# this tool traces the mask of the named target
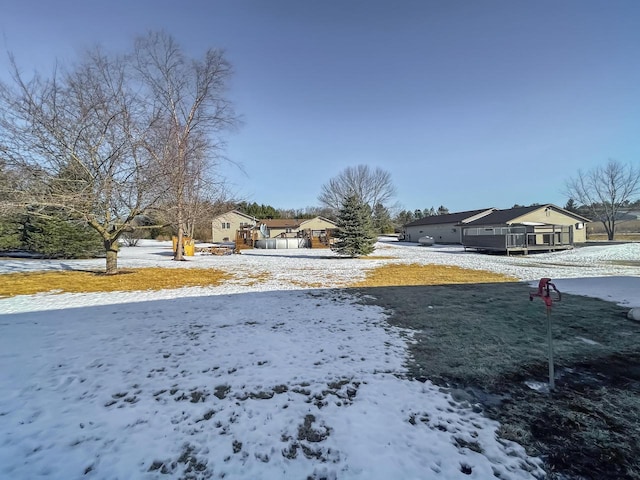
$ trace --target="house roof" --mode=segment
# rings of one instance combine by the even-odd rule
[[[337,227],[337,223],[325,217],[321,216],[317,216],[310,219],[306,219],[301,222],[301,225],[305,223],[309,222],[313,220],[320,220],[333,225]]]
[[[537,210],[542,209],[550,208],[569,216],[573,217],[582,222],[590,222],[590,220],[584,217],[551,204],[545,204],[543,205],[534,205],[526,207],[518,207],[510,209],[498,210],[476,220],[472,221],[467,224],[468,226],[485,225],[500,225],[513,223],[513,221],[522,216]]]
[[[440,215],[430,216],[424,217],[404,225],[404,227],[409,227],[427,225],[448,224],[450,223],[457,224],[477,215],[479,215],[485,212],[493,211],[496,209],[490,208],[483,209]]]
[[[238,215],[253,221],[256,221],[255,217],[246,214],[237,210],[231,210],[224,213],[217,215],[213,218],[215,219],[226,216],[230,214],[233,214]]]

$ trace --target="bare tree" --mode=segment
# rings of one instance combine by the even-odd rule
[[[335,177],[331,178],[328,183],[321,187],[321,193],[318,198],[321,204],[331,209],[337,213],[342,207],[345,198],[351,195],[355,195],[373,211],[376,204],[387,206],[388,202],[394,197],[396,192],[389,172],[378,168],[372,170],[366,165],[359,165],[355,167],[348,167]]]
[[[118,239],[134,219],[156,200],[150,187],[154,182],[149,177],[149,157],[141,142],[152,120],[139,107],[139,99],[133,88],[124,57],[108,56],[97,48],[88,53],[75,65],[67,69],[56,69],[48,79],[36,73],[30,80],[22,75],[14,59],[10,57],[13,83],[0,83],[0,142],[6,162],[23,172],[22,181],[11,194],[11,203],[45,215],[52,210],[64,211],[69,218],[85,222],[100,234],[106,253],[106,273],[117,273]]]
[[[236,124],[236,117],[231,104],[225,95],[227,84],[232,72],[231,67],[220,50],[208,49],[200,60],[187,58],[173,38],[165,32],[153,32],[135,42],[135,63],[138,74],[150,91],[149,100],[158,122],[153,142],[149,143],[149,152],[155,157],[163,183],[165,204],[171,205],[169,214],[178,236],[175,260],[183,260],[183,237],[187,231],[193,229],[204,200],[212,200],[208,194],[224,187],[213,176],[223,143],[220,133]]]
[[[579,171],[576,177],[566,181],[566,193],[568,197],[577,201],[588,209],[593,219],[602,221],[609,240],[613,240],[615,235],[616,223],[622,213],[626,212],[626,208],[640,192],[640,168],[625,164],[619,161],[610,159],[605,166],[595,168],[587,172]]]

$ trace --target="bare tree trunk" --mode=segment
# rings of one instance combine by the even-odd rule
[[[614,221],[610,221],[608,222],[603,222],[608,238],[609,242],[614,240],[615,230],[615,223]]]
[[[118,243],[118,240],[107,239],[103,241],[104,243],[106,254],[106,275],[113,275],[118,273],[117,265]]]
[[[173,260],[178,261],[185,261],[184,254],[184,247],[183,243],[184,235],[184,230],[181,224],[178,228],[177,239],[176,251]]]
[[[184,236],[184,187],[187,180],[184,165],[186,159],[183,149],[179,147],[180,157],[178,160],[179,171],[176,179],[178,184],[176,203],[177,236],[177,242],[176,251],[174,256],[174,260],[179,261],[184,261],[184,246],[183,242]]]

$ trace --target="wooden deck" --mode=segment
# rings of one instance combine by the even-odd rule
[[[463,246],[465,250],[470,249],[491,252],[503,252],[507,254],[516,253],[526,254],[536,252],[550,252],[574,248],[572,230],[566,226],[549,225],[539,227],[534,231],[524,231],[524,227],[497,227],[494,234],[490,233],[490,228],[474,230],[481,233],[471,235],[465,230],[463,237]]]

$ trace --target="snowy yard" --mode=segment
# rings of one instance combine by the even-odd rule
[[[503,257],[466,253],[457,247],[429,248],[383,240],[371,260],[336,259],[326,250],[253,251],[225,257],[198,256],[185,263],[172,262],[167,244],[151,243],[121,250],[120,267],[215,268],[235,273],[235,279],[220,286],[126,293],[46,294],[0,299],[0,478],[121,479],[137,478],[314,479],[480,479],[542,479],[541,459],[528,457],[522,447],[496,436],[498,425],[433,385],[403,378],[412,332],[388,325],[383,308],[361,304],[347,289],[330,289],[364,277],[366,269],[387,263],[435,263],[500,272],[531,282],[548,275],[562,291],[594,296],[630,307],[640,305],[640,244],[594,247],[527,257]],[[52,261],[0,259],[0,272],[101,268],[102,260]]]

